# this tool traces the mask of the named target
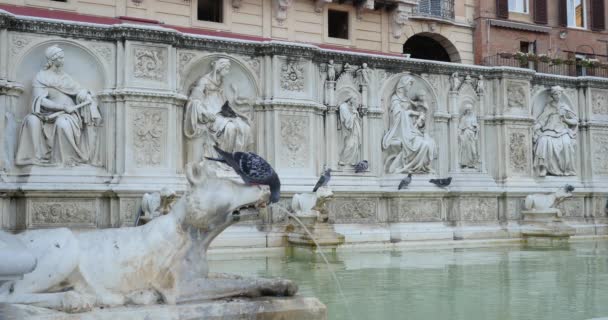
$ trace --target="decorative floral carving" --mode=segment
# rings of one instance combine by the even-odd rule
[[[12,37],[12,47],[11,51],[12,55],[18,55],[20,51],[26,47],[31,43],[33,39],[29,37],[19,36],[16,36]]]
[[[34,226],[57,225],[81,225],[94,226],[96,221],[96,217],[95,200],[54,199],[32,199],[29,204],[30,224]]]
[[[159,48],[134,48],[134,76],[138,78],[142,78],[154,80],[161,80],[164,78],[165,70],[164,65],[165,61],[164,57],[163,50]]]
[[[306,133],[308,132],[308,118],[300,116],[293,116],[289,117],[281,117],[280,124],[280,129],[282,140],[282,147],[283,151],[281,154],[281,158],[288,167],[295,168],[299,168],[304,167],[308,160],[309,155],[307,151],[308,147],[307,137]]]
[[[423,78],[427,80],[436,93],[440,93],[441,91],[441,77],[440,75],[432,74],[425,74],[424,73]]]
[[[441,200],[437,199],[419,199],[413,200],[399,199],[395,199],[390,202],[390,216],[392,222],[420,222],[441,221]]]
[[[281,74],[281,87],[286,90],[291,91],[303,91],[304,87],[304,65],[296,62],[283,64]]]
[[[608,199],[605,197],[595,197],[593,200],[594,203],[594,207],[592,215],[595,217],[606,217],[608,214]]]
[[[127,198],[124,199],[120,199],[120,226],[134,226],[136,217],[138,212],[137,199]]]
[[[584,217],[584,198],[572,198],[564,201],[559,204],[555,207],[561,210],[562,216],[567,217]]]
[[[608,174],[608,134],[592,134],[593,145],[593,172],[597,174]]]
[[[498,203],[496,198],[464,198],[460,200],[460,221],[494,221],[498,219]]]
[[[526,87],[522,84],[516,83],[512,83],[508,85],[507,90],[507,109],[525,109],[526,105]]]
[[[112,62],[112,48],[106,45],[95,44],[90,47],[98,54],[98,55],[104,59],[106,63],[111,64]]]
[[[598,115],[608,115],[608,98],[606,94],[604,93],[595,92],[592,96],[592,113]]]
[[[527,134],[520,132],[511,132],[509,140],[509,166],[512,171],[518,173],[526,173],[528,170],[528,152]]]
[[[138,108],[133,118],[134,135],[133,136],[134,156],[137,167],[158,166],[161,164],[162,157],[161,148],[161,140],[163,136],[164,127],[163,114],[162,110],[157,110],[142,108]]]
[[[339,223],[371,223],[376,222],[377,212],[377,202],[375,199],[363,198],[361,199],[336,199],[330,206],[330,216],[333,221]]]
[[[193,59],[195,55],[194,53],[186,52],[180,52],[178,56],[179,70],[180,73],[182,73],[186,65]]]

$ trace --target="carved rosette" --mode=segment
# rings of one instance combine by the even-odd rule
[[[256,57],[248,57],[244,58],[245,61],[254,72],[257,78],[260,79],[261,77],[261,66],[260,59]]]
[[[304,90],[304,65],[301,63],[295,62],[291,62],[283,65],[281,69],[281,88],[288,91],[293,91],[300,92]]]
[[[11,51],[10,52],[12,56],[17,56],[24,49],[31,44],[34,39],[35,38],[20,35],[16,35],[12,37]]]
[[[510,170],[514,173],[526,174],[529,170],[528,151],[528,141],[527,134],[523,132],[511,132],[509,136],[509,147],[508,151],[509,155],[509,166]]]
[[[441,221],[441,213],[442,205],[440,199],[418,199],[414,200],[404,199],[394,199],[390,201],[389,213],[391,222],[428,222]]]
[[[281,148],[282,148],[281,159],[284,165],[291,168],[304,168],[309,161],[308,140],[307,134],[309,125],[309,118],[304,116],[280,116]]]
[[[90,46],[94,52],[103,59],[106,64],[111,65],[113,60],[113,48],[107,45],[98,44],[94,44]]]
[[[183,72],[185,68],[188,64],[195,56],[195,54],[190,52],[180,52],[178,55],[178,67],[179,73],[183,73]]]
[[[608,116],[608,94],[607,94],[603,92],[594,92],[592,96],[592,113],[596,115],[604,115]]]
[[[28,225],[36,227],[53,226],[57,227],[62,226],[85,226],[94,227],[96,224],[96,201],[92,199],[32,199],[28,201]]]
[[[527,105],[526,85],[516,82],[510,81],[507,86],[507,108],[509,112],[516,111],[512,109],[518,109],[520,112],[525,110]]]
[[[496,198],[464,198],[459,201],[460,207],[460,221],[493,221],[498,220],[498,202]]]
[[[137,78],[159,81],[164,79],[166,71],[165,64],[166,63],[165,50],[161,48],[141,47],[135,47],[133,53],[134,60],[133,67],[134,76]]]
[[[164,110],[160,109],[142,108],[137,108],[133,115],[133,128],[134,132],[133,137],[134,157],[135,163],[137,167],[157,167],[161,165],[162,159],[162,141],[165,129]]]
[[[330,219],[336,223],[372,223],[377,222],[377,200],[370,198],[357,198],[355,199],[336,199],[330,205],[329,214],[330,212]]]
[[[603,133],[601,134],[592,134],[592,140],[593,152],[592,157],[593,173],[607,175],[608,173],[608,133]]]

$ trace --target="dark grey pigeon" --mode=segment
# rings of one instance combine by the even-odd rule
[[[355,173],[360,173],[368,170],[369,166],[368,162],[367,160],[363,160],[358,163],[354,165],[353,166],[355,170]]]
[[[398,190],[400,190],[404,188],[407,188],[408,186],[411,182],[412,178],[412,174],[410,172],[408,175],[401,180],[399,186],[398,185]]]
[[[331,178],[331,168],[329,168],[324,171],[324,172],[320,177],[315,186],[313,189],[313,192],[315,192],[321,187],[326,186],[329,182]]]
[[[217,151],[221,158],[216,158],[206,157],[207,159],[220,162],[225,163],[234,169],[237,174],[242,178],[245,183],[253,185],[269,185],[271,194],[270,199],[271,204],[279,201],[280,197],[280,190],[281,184],[278,175],[267,161],[253,152],[236,152],[232,153],[221,150],[218,146],[213,147]]]
[[[452,177],[447,177],[449,178],[434,179],[430,179],[429,182],[434,184],[439,187],[444,188],[450,185],[451,181],[452,181]]]

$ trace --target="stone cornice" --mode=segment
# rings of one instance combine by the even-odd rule
[[[187,101],[187,96],[177,93],[166,92],[150,91],[139,90],[125,89],[117,89],[115,90],[110,90],[104,91],[98,94],[99,97],[104,98],[113,98],[119,101],[134,101],[157,102],[166,102],[175,104],[180,105]]]

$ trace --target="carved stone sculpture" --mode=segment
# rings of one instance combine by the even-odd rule
[[[304,224],[308,231],[307,233],[299,224],[289,226],[288,241],[293,244],[300,246],[309,246],[315,248],[316,245],[323,246],[333,246],[344,243],[345,239],[344,236],[335,232],[333,224],[328,223],[329,215],[327,204],[332,200],[334,195],[331,189],[327,187],[320,187],[316,192],[308,193],[295,194],[292,200],[291,208],[294,212],[294,215]]]
[[[459,153],[459,163],[462,168],[476,168],[479,162],[478,140],[479,138],[479,127],[476,115],[472,111],[474,105],[468,103],[463,106],[463,112],[460,119],[458,129]]]
[[[203,156],[217,157],[216,153],[212,146],[217,144],[220,148],[229,152],[244,151],[251,141],[252,137],[250,119],[233,108],[229,107],[231,112],[226,112],[224,105],[228,102],[224,92],[224,78],[230,73],[231,62],[225,58],[220,58],[212,63],[212,70],[197,81],[191,91],[186,107],[184,118],[184,132],[187,138],[202,138],[203,148]],[[234,92],[235,99],[227,104],[247,104],[246,99],[239,97],[236,85],[232,84],[231,88]]]
[[[481,95],[485,94],[485,81],[482,75],[479,75],[477,82],[476,91],[479,94],[477,95]]]
[[[206,253],[210,244],[221,232],[241,218],[257,214],[257,210],[244,208],[264,206],[270,197],[266,187],[248,185],[226,178],[222,179],[212,176],[205,164],[187,165],[186,174],[191,186],[190,190],[176,202],[169,213],[152,220],[144,226],[113,229],[105,229],[76,233],[66,228],[39,230],[29,230],[16,236],[39,261],[34,271],[25,275],[22,280],[11,281],[0,286],[0,303],[27,304],[69,312],[78,312],[104,306],[108,307],[129,304],[141,305],[159,303],[174,304],[187,301],[222,298],[234,296],[294,295],[298,288],[293,282],[286,280],[247,279],[235,276],[209,274]]]
[[[578,117],[562,99],[563,89],[558,86],[553,86],[550,91],[550,99],[544,106],[533,127],[534,159],[534,167],[538,170],[538,174],[542,177],[547,175],[564,176],[569,176],[576,175],[575,164],[575,155],[576,139],[578,124]]]
[[[336,72],[334,62],[333,60],[329,60],[328,64],[327,65],[327,80],[332,82],[335,81],[336,77]]]
[[[387,157],[385,163],[385,168],[388,173],[424,173],[432,171],[431,166],[431,162],[436,156],[436,145],[433,139],[427,135],[424,131],[426,124],[426,114],[427,110],[424,98],[424,94],[419,94],[417,101],[410,98],[410,91],[414,83],[414,79],[411,75],[406,75],[401,77],[397,84],[395,91],[391,98],[390,115],[389,114],[390,124],[389,129],[384,136],[382,142],[382,147],[387,153]]]
[[[356,97],[351,94],[339,107],[339,113],[342,142],[343,142],[339,157],[339,165],[354,165],[358,163],[360,159],[361,146],[362,140],[362,134],[361,117],[357,109],[358,106]]]
[[[574,188],[570,186],[566,186],[566,187],[555,192],[548,194],[540,194],[542,193],[528,195],[525,199],[524,207],[526,211],[533,212],[547,212],[555,213],[558,217],[561,216],[560,210],[555,207],[564,201],[573,196],[572,192]]]
[[[459,90],[461,83],[461,81],[457,72],[455,72],[451,75],[450,80],[450,91],[455,92],[456,92]]]
[[[393,37],[398,40],[403,34],[403,30],[408,18],[407,10],[402,6],[398,5],[391,14],[391,26]]]
[[[361,67],[361,68],[356,71],[357,75],[357,79],[358,81],[361,86],[365,86],[369,85],[370,79],[370,73],[371,71],[367,64],[368,63],[363,63]]]
[[[55,45],[46,49],[45,54],[47,61],[43,69],[37,73],[33,81],[31,112],[23,120],[16,153],[15,163],[20,166],[29,165],[61,165],[70,166],[86,163],[94,165],[101,165],[98,134],[98,128],[101,124],[102,118],[92,93],[82,86],[63,70],[64,60],[64,53],[62,49]]]

